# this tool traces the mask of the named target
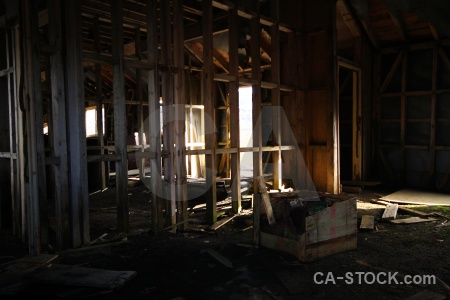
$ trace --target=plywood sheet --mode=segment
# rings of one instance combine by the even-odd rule
[[[385,201],[389,201],[399,203],[419,204],[428,205],[435,205],[450,206],[450,195],[448,194],[438,193],[418,190],[410,189],[403,189],[388,195],[381,198],[380,199]]]

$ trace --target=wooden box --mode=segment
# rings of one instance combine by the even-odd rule
[[[318,194],[314,192],[302,191],[296,191],[291,193],[273,193],[265,194],[266,199],[262,199],[262,194],[254,194],[254,235],[255,243],[264,247],[292,254],[303,262],[310,262],[329,255],[357,248],[357,223],[356,198],[329,194]],[[270,198],[270,208],[263,202]]]

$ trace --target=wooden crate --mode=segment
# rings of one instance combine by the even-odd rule
[[[276,223],[269,225],[267,214],[261,203],[261,194],[254,194],[254,235],[255,243],[264,247],[292,254],[303,262],[310,262],[329,255],[357,248],[357,225],[356,198],[338,195],[324,194],[297,191],[293,193],[285,193],[269,194],[270,203]],[[301,203],[305,206],[292,207],[290,203]],[[300,212],[293,215],[294,209]]]

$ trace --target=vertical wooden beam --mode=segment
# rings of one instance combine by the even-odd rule
[[[257,178],[263,176],[262,163],[262,144],[261,109],[261,72],[260,68],[261,64],[260,51],[260,20],[259,3],[255,1],[253,11],[257,13],[250,21],[251,49],[252,71],[252,78],[255,82],[252,93],[252,109],[253,131],[253,147],[257,147],[259,148],[258,152],[253,152],[253,185],[255,193],[259,192]],[[257,209],[258,201],[254,201],[255,209]]]
[[[161,163],[161,141],[160,118],[160,109],[159,96],[160,94],[158,60],[158,34],[157,11],[157,0],[147,0],[146,4],[147,32],[147,55],[148,63],[154,66],[148,73],[148,86],[149,120],[149,146],[150,152],[155,153],[155,157],[150,157],[150,167],[151,177],[150,181],[152,212],[152,231],[155,234],[163,228],[162,209],[162,200],[161,202],[162,189],[161,174],[162,176]]]
[[[14,195],[12,204],[13,210],[13,234],[21,237],[22,229],[21,216],[22,218],[21,210],[23,207],[22,200],[24,196],[24,192],[22,188],[24,183],[21,179],[22,172],[21,165],[23,158],[23,151],[20,150],[19,143],[19,135],[23,141],[23,134],[19,127],[19,121],[18,121],[20,112],[18,108],[17,99],[17,88],[18,70],[16,62],[16,57],[18,34],[15,28],[9,30],[10,38],[8,57],[11,60],[10,63],[14,71],[8,76],[12,82],[8,85],[12,89],[10,93],[10,112],[12,120],[10,127],[14,129],[11,135],[12,142],[11,147],[11,152],[16,152],[16,158],[13,166],[13,170],[12,178],[14,178],[14,190],[12,195]]]
[[[432,80],[431,103],[431,123],[430,130],[431,128],[430,139],[430,150],[429,173],[429,178],[434,179],[431,183],[433,187],[437,186],[439,189],[439,185],[435,179],[436,165],[435,159],[436,155],[435,144],[436,146],[436,103],[437,83],[438,61],[438,49],[439,51],[437,44],[433,47],[432,70]]]
[[[208,195],[206,203],[207,207],[206,220],[210,225],[217,221],[216,201],[216,176],[215,153],[216,139],[215,116],[214,80],[213,79],[214,75],[213,64],[213,51],[212,12],[212,0],[206,0],[202,1],[203,7],[203,15],[202,24],[203,32],[204,66],[202,74],[203,88],[203,95],[205,119],[205,148],[211,150],[212,153],[206,155],[206,185],[208,189]]]
[[[276,84],[276,87],[271,90],[272,100],[272,110],[273,114],[272,119],[272,125],[275,140],[278,145],[281,146],[281,122],[280,118],[281,114],[280,73],[280,68],[281,60],[280,62],[279,21],[279,1],[277,0],[271,2],[271,10],[272,18],[276,20],[270,29],[271,35],[271,72],[272,82]],[[273,187],[275,189],[280,189],[282,185],[282,174],[281,149],[271,153],[274,159],[273,164],[273,178],[274,182]]]
[[[144,130],[143,107],[143,99],[142,95],[143,89],[142,69],[136,69],[136,79],[135,96],[135,100],[140,102],[137,106],[138,122],[138,144],[142,147],[139,151],[144,153],[144,145],[145,147],[144,138]],[[135,53],[139,60],[142,60],[142,56],[140,44],[141,43],[140,34],[140,29],[136,27],[135,32]],[[137,166],[139,170],[139,176],[142,180],[145,176],[145,159],[139,159]]]
[[[186,130],[185,126],[186,122],[185,104],[185,95],[184,82],[185,78],[184,73],[184,48],[183,17],[183,6],[181,0],[173,0],[173,19],[174,41],[173,47],[174,57],[174,65],[176,72],[174,77],[175,95],[175,129],[174,133],[176,149],[175,148],[176,184],[177,214],[177,223],[183,223],[177,228],[183,232],[188,229],[187,194],[186,161]]]
[[[96,96],[97,102],[96,101],[97,123],[97,129],[99,144],[101,148],[101,154],[105,154],[103,149],[104,145],[103,122],[103,97],[102,86],[103,84],[102,79],[101,64],[97,63],[96,62],[95,67]],[[95,15],[94,20],[94,40],[96,52],[100,54],[101,51],[100,46],[99,23],[99,17]],[[106,174],[105,161],[102,160],[100,163],[101,175],[101,188],[102,190],[106,189]]]
[[[68,144],[69,178],[70,218],[72,233],[72,246],[77,247],[84,245],[89,245],[90,240],[89,225],[89,204],[87,174],[87,164],[85,118],[83,67],[82,56],[81,12],[81,3],[76,0],[64,1],[65,47],[66,58],[65,73],[66,109],[66,121]]]
[[[113,66],[113,94],[114,132],[115,154],[120,156],[120,160],[115,162],[116,180],[117,221],[117,232],[128,232],[129,222],[128,176],[127,152],[126,133],[126,115],[125,92],[123,53],[123,0],[112,1],[111,9],[112,29],[112,38],[113,42],[112,55],[115,63]]]
[[[238,19],[237,8],[233,7],[229,12],[229,61],[229,69],[230,75],[234,76],[237,80],[229,82],[229,109],[230,111],[229,118],[233,121],[229,123],[230,125],[230,144],[231,148],[236,148],[237,152],[231,154],[231,181],[232,183],[231,188],[232,210],[235,214],[239,213],[242,208],[241,206],[240,159],[240,134],[239,111],[239,78],[238,73],[239,69],[238,60]]]
[[[57,222],[57,245],[58,249],[63,249],[68,248],[70,244],[69,237],[69,216],[68,173],[67,150],[66,123],[65,100],[64,73],[64,68],[62,52],[62,19],[61,0],[51,0],[48,2],[49,10],[49,43],[54,47],[55,51],[50,57],[51,95],[52,93],[51,109],[53,155],[59,158],[59,164],[53,166],[54,170],[54,185],[55,196],[54,194]]]
[[[18,225],[20,229],[19,236],[25,241],[28,227],[27,222],[28,217],[26,212],[27,206],[27,201],[28,197],[27,193],[26,172],[27,174],[26,155],[26,122],[25,113],[19,108],[18,99],[18,95],[15,96],[15,108],[17,120],[16,121],[16,138],[18,162],[18,186],[20,198],[20,202],[16,204],[18,222],[21,222]],[[16,73],[15,87],[14,89],[19,93],[17,87],[26,82],[26,77],[22,76],[22,72],[26,67],[21,68],[25,62],[26,51],[22,47],[24,27],[19,28],[24,25],[23,21],[20,26],[18,25],[13,29],[15,39],[14,44],[14,49],[13,53],[15,57],[14,60]],[[16,59],[16,57],[22,57],[23,55],[24,59]]]
[[[401,99],[401,118],[400,131],[401,153],[401,157],[400,161],[401,169],[400,167],[401,176],[400,176],[402,183],[405,182],[405,176],[406,160],[405,158],[406,154],[405,143],[406,121],[406,92],[407,70],[408,54],[407,52],[403,55],[402,64]]]
[[[32,255],[38,255],[41,251],[41,245],[48,242],[48,225],[45,219],[47,215],[42,213],[46,210],[47,203],[46,198],[45,163],[44,143],[42,131],[43,123],[40,68],[40,60],[38,24],[38,11],[36,1],[25,1],[23,2],[24,38],[24,42],[26,70],[26,101],[28,164],[29,186],[28,194],[29,196],[27,206],[29,253]]]
[[[353,114],[352,123],[352,163],[352,180],[358,181],[362,179],[361,177],[362,149],[362,136],[361,132],[362,128],[361,119],[361,70],[352,70],[353,87],[352,96],[352,116]]]
[[[339,194],[340,190],[339,150],[338,145],[339,136],[338,129],[339,120],[338,115],[338,106],[336,90],[336,86],[338,85],[337,70],[337,63],[336,56],[337,58],[336,39],[336,2],[331,2],[331,23],[328,29],[331,42],[329,45],[331,47],[330,52],[331,56],[329,59],[329,65],[328,70],[330,73],[328,81],[328,89],[330,90],[331,102],[328,108],[328,118],[327,155],[327,192]]]
[[[163,1],[161,6],[161,63],[164,68],[161,75],[162,79],[163,117],[163,146],[166,153],[163,159],[165,187],[165,194],[167,218],[167,226],[172,226],[176,224],[176,199],[175,192],[174,139],[173,135],[174,131],[174,112],[173,77],[171,73],[173,69],[172,44],[172,40],[171,7],[171,1]],[[177,227],[171,227],[174,233]]]

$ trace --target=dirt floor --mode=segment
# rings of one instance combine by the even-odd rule
[[[102,289],[44,284],[39,280],[26,280],[25,287],[10,299],[27,299],[38,295],[42,299],[200,299],[404,299],[420,293],[415,299],[446,299],[450,294],[450,244],[450,207],[434,206],[402,206],[425,212],[434,212],[435,221],[415,224],[393,224],[379,220],[386,206],[368,202],[395,191],[386,187],[363,188],[361,192],[353,195],[357,197],[358,225],[362,215],[375,215],[375,230],[357,230],[357,249],[335,254],[309,263],[302,263],[294,256],[265,248],[252,246],[253,235],[251,201],[243,199],[244,211],[218,230],[212,232],[203,221],[205,211],[200,207],[190,216],[191,231],[182,233],[165,232],[155,235],[150,231],[150,210],[149,191],[142,185],[130,185],[130,235],[122,238],[114,237],[116,222],[114,188],[92,195],[90,213],[92,246],[83,250],[61,252],[52,263],[116,271],[135,271],[136,275],[116,289]],[[27,256],[27,245],[10,236],[6,229],[1,234],[0,263],[6,263]],[[408,275],[433,275],[436,283],[418,282],[425,277],[414,277],[417,283],[407,284]],[[217,204],[226,217],[228,204],[226,200]],[[412,216],[399,211],[398,219]],[[388,277],[395,274],[395,280]],[[3,300],[9,296],[0,295]]]

